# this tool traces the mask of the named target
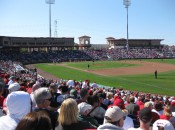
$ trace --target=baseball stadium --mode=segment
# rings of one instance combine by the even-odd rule
[[[23,126],[21,122],[26,120],[27,116],[32,116],[32,118],[43,116],[48,118],[47,124],[40,124],[40,129],[46,128],[50,126],[55,129],[59,130],[58,122],[61,122],[61,116],[70,115],[74,115],[76,111],[71,112],[67,109],[63,107],[65,103],[71,107],[75,107],[79,112],[79,116],[75,118],[80,122],[82,120],[93,124],[86,126],[77,124],[80,130],[85,130],[85,128],[92,128],[95,130],[107,125],[102,122],[107,119],[105,116],[108,112],[110,116],[114,108],[118,110],[126,110],[127,114],[126,117],[130,118],[132,121],[123,120],[123,117],[116,120],[122,120],[126,123],[119,126],[127,130],[130,128],[137,128],[141,126],[140,121],[133,118],[133,116],[137,116],[137,114],[132,113],[131,105],[135,105],[134,111],[141,112],[147,109],[151,112],[144,104],[153,102],[155,105],[152,111],[164,111],[174,104],[174,90],[175,63],[174,59],[175,55],[175,50],[174,46],[169,46],[160,44],[163,39],[129,39],[129,49],[126,45],[126,39],[117,39],[110,37],[106,38],[108,44],[104,45],[94,45],[90,43],[90,36],[84,36],[79,37],[79,43],[74,43],[74,38],[24,37],[18,37],[0,36],[0,58],[1,66],[0,73],[1,79],[0,88],[1,96],[0,125],[5,129],[8,128],[1,120],[8,117],[8,113],[7,109],[14,103],[11,102],[17,102],[18,106],[29,106],[33,112],[22,113],[25,115],[17,125],[16,123],[16,129],[30,127],[34,125],[27,125]],[[148,127],[154,127],[156,121],[163,120],[164,123],[167,118],[172,120],[173,116],[168,116],[154,112],[157,114],[153,122],[149,123]],[[46,117],[41,112],[44,108],[50,115]],[[78,129],[70,125],[66,125],[66,127],[71,127],[67,130]],[[12,112],[20,111],[14,106]],[[27,98],[31,100],[32,104],[27,104]],[[5,102],[9,103],[7,107],[3,103]],[[126,126],[126,124],[133,122],[130,126]],[[8,97],[6,102],[3,97]],[[90,112],[85,113],[84,109]],[[18,97],[18,99],[13,98],[13,96]],[[101,103],[101,105],[92,105]],[[65,112],[60,111],[66,109]],[[52,124],[50,123],[52,118]]]
[[[14,37],[0,36],[1,45],[1,60],[6,60],[17,61],[21,63],[24,68],[30,68],[32,69],[37,68],[37,74],[46,78],[55,80],[60,79],[66,80],[70,79],[78,81],[90,80],[91,83],[95,82],[100,85],[98,86],[105,87],[117,88],[121,87],[125,89],[129,90],[153,93],[153,94],[170,95],[170,96],[174,94],[174,72],[175,68],[174,55],[174,48],[164,45],[160,43],[163,39],[129,39],[129,43],[130,49],[125,48],[126,44],[126,39],[117,39],[110,37],[106,38],[107,40],[107,45],[102,45],[90,44],[90,36],[83,36],[79,37],[79,43],[74,43],[74,38],[41,38],[33,37],[35,38],[23,37]],[[155,73],[156,69],[158,71],[158,75],[155,79]],[[86,67],[89,65],[89,68]]]
[[[133,1],[133,7],[130,12],[128,10],[132,0],[114,0],[108,1],[78,0],[72,1],[60,0],[55,5],[55,0],[45,0],[45,2],[30,0],[2,0],[0,6],[1,6],[0,35],[0,130],[175,130],[175,64],[174,27],[174,1],[161,1],[157,2],[149,0]],[[54,27],[54,37],[52,34]],[[127,23],[129,18],[130,24]],[[52,19],[52,11],[54,16]],[[124,38],[126,30],[126,38]],[[49,31],[49,35],[45,33]],[[122,7],[122,2],[125,8]],[[46,17],[47,12],[49,17]],[[131,30],[129,35],[129,29]]]

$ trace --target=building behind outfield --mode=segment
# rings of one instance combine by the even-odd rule
[[[56,37],[49,38],[51,37],[18,37],[4,36],[0,36],[0,49],[3,50],[7,51],[10,50],[14,50],[19,51],[23,49],[29,52],[36,51],[41,51],[58,50],[73,50],[86,49],[90,47],[90,43],[88,44],[76,44],[73,37],[62,37],[58,38]]]
[[[19,51],[24,50],[28,52],[36,51],[40,51],[59,50],[80,50],[93,49],[112,48],[124,48],[126,45],[126,39],[116,39],[112,37],[105,38],[107,39],[107,44],[91,44],[90,39],[91,37],[84,35],[86,36],[83,36],[79,37],[79,43],[75,43],[73,37],[51,37],[53,38],[47,37],[20,37],[4,36],[0,36],[0,51],[7,51],[12,50]],[[164,39],[129,39],[128,43],[130,48],[158,48],[162,47],[161,42]]]
[[[159,48],[164,46],[162,44],[161,46],[161,41],[164,39],[128,39],[128,43],[130,48]],[[121,48],[126,47],[126,44],[127,40],[123,38],[119,39],[116,39],[112,37],[105,38],[107,39],[107,44],[112,48]]]

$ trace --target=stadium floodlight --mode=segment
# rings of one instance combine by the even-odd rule
[[[55,0],[45,0],[48,5],[49,3],[49,36],[51,37],[52,36],[51,31],[51,4],[54,4],[55,2]]]
[[[127,8],[127,40],[126,45],[127,51],[129,49],[128,36],[129,36],[128,29],[128,8],[131,4],[131,0],[123,0],[123,5],[124,3],[126,10]]]

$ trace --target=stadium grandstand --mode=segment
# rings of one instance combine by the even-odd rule
[[[79,37],[79,43],[75,43],[73,38],[67,38],[21,37],[16,37],[0,36],[0,129],[14,129],[18,130],[31,128],[35,127],[40,129],[43,125],[46,125],[47,130],[59,130],[63,128],[66,130],[86,130],[90,129],[99,130],[107,128],[113,128],[121,130],[136,129],[142,127],[145,123],[148,128],[155,130],[160,127],[166,128],[163,130],[173,130],[175,127],[175,96],[165,96],[157,94],[146,93],[137,91],[125,90],[121,87],[117,88],[111,87],[112,88],[99,87],[97,82],[92,83],[88,80],[82,81],[60,79],[55,80],[46,78],[42,76],[38,73],[36,68],[33,69],[24,67],[25,64],[40,63],[59,62],[82,61],[104,60],[135,59],[174,58],[175,48],[173,45],[172,47],[160,44],[162,39],[130,39],[129,42],[131,44],[129,50],[125,48],[125,39],[119,39],[107,38],[107,45],[91,45],[89,36],[85,36]],[[74,121],[67,117],[74,117]],[[41,120],[46,122],[43,124]],[[36,122],[37,126],[34,125]]]
[[[79,43],[75,43],[73,38],[64,37],[60,38],[38,37],[18,37],[0,36],[0,49],[1,55],[0,60],[10,60],[19,61],[24,64],[35,63],[51,62],[74,61],[87,61],[95,59],[96,60],[108,60],[110,59],[115,60],[122,59],[155,58],[174,58],[174,47],[170,47],[159,44],[163,39],[129,39],[129,43],[130,49],[127,51],[125,47],[126,39],[117,39],[110,37],[106,38],[108,43],[103,45],[99,44],[91,44],[90,39],[92,37],[84,36],[79,37]]]

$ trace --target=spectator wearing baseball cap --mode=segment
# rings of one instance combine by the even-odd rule
[[[98,130],[115,130],[113,129],[118,130],[125,130],[122,128],[123,126],[125,115],[125,113],[117,106],[112,106],[108,108],[105,114],[104,120],[104,124],[99,126],[97,129]]]
[[[120,96],[116,96],[115,98],[114,96],[114,103],[113,104],[114,106],[118,106],[125,114],[126,119],[125,117],[123,128],[126,130],[128,130],[130,128],[134,127],[133,119],[132,118],[128,116],[128,112],[125,108],[124,102],[122,98]]]
[[[115,97],[114,96],[114,100],[113,105],[116,106],[117,106],[122,109],[125,109],[125,107],[123,99],[119,96]]]
[[[81,121],[86,121],[93,125],[95,128],[99,126],[98,121],[97,123],[97,119],[96,121],[92,116],[91,118],[90,113],[94,110],[92,106],[89,104],[85,102],[81,102],[83,103],[78,104],[78,113],[79,111],[78,120]]]
[[[15,76],[11,76],[9,79],[8,85],[13,84],[11,83],[15,83],[16,77]]]
[[[73,88],[73,89],[70,90],[70,97],[74,99],[77,99],[78,95],[78,94],[77,90]]]
[[[20,87],[19,83],[13,83],[11,84],[10,84],[8,88],[9,92],[9,93],[20,90],[21,85]]]
[[[142,109],[141,111],[140,109],[139,116],[140,127],[138,128],[130,128],[127,130],[151,130],[150,123],[151,125],[152,115],[151,109],[150,109],[146,107]]]

